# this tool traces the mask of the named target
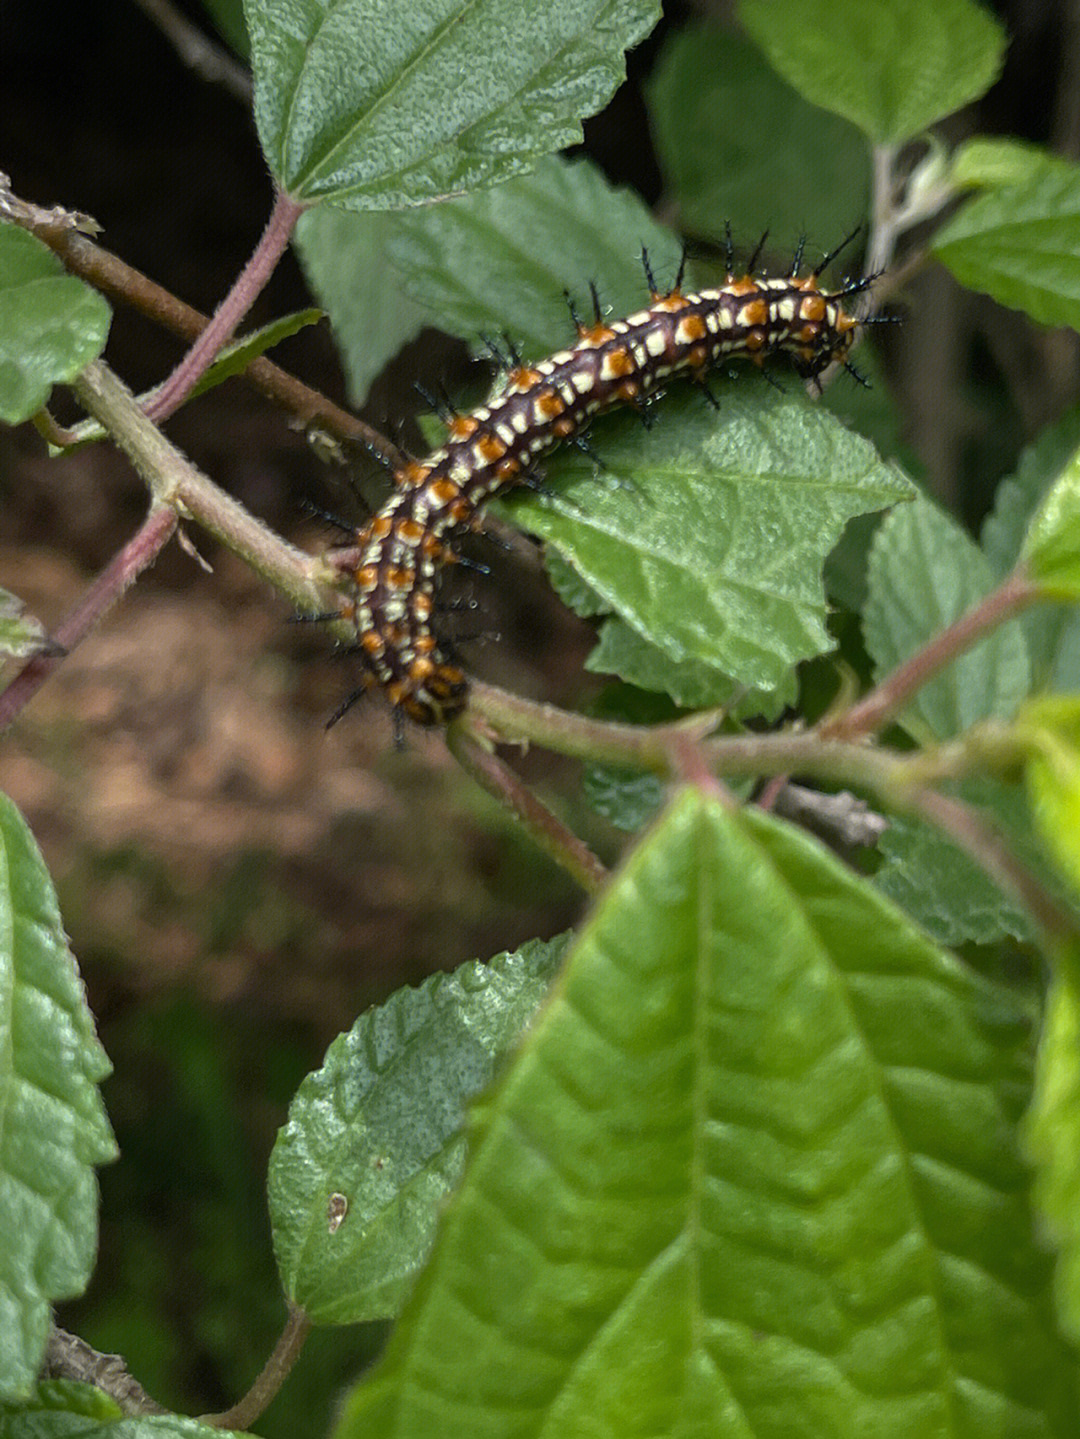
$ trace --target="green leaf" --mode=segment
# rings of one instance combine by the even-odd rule
[[[202,5],[211,17],[218,32],[238,56],[246,61],[250,55],[250,46],[244,17],[242,0],[202,0]]]
[[[997,578],[1003,580],[1019,560],[1026,536],[1042,498],[1080,448],[1080,406],[1076,406],[1048,428],[1022,454],[1016,471],[998,486],[994,507],[983,528],[980,542]],[[1042,603],[1020,617],[1031,663],[1033,690],[1080,691],[1080,613],[1075,605]]]
[[[1062,163],[1035,165],[1028,181],[991,190],[967,203],[935,237],[933,251],[963,285],[989,294],[1004,305],[1024,311],[1043,324],[1080,327],[1080,166]]]
[[[890,816],[889,827],[877,844],[883,862],[874,879],[882,893],[895,902],[937,942],[951,947],[967,943],[990,944],[1007,937],[1030,943],[1037,941],[1037,932],[1026,910],[994,884],[985,871],[933,826],[905,817]]]
[[[36,655],[63,652],[48,635],[41,622],[34,616],[27,613],[23,601],[9,591],[0,588],[0,658],[26,659]]]
[[[309,308],[282,316],[247,334],[225,347],[192,389],[191,396],[195,397],[233,377],[243,374],[255,360],[302,329],[315,324],[324,318],[324,310]]]
[[[90,1384],[66,1380],[47,1380],[38,1383],[27,1399],[16,1405],[7,1406],[0,1400],[0,1419],[18,1413],[25,1415],[38,1411],[63,1411],[72,1416],[80,1416],[97,1421],[110,1421],[123,1418],[123,1412],[115,1401],[101,1390]]]
[[[366,401],[372,382],[401,347],[420,333],[428,313],[404,294],[398,272],[387,261],[387,243],[401,217],[395,215],[349,212],[324,205],[302,215],[293,238],[310,286],[329,315],[346,374],[350,404],[359,407]]]
[[[619,1439],[873,1434],[878,1439],[1075,1434],[1075,1361],[1053,1326],[1048,1260],[1034,1238],[1015,1124],[1028,1087],[1027,1023],[1014,998],[944,954],[815,842],[769,818],[685,792],[627,863],[580,936],[559,985],[503,1081],[477,1109],[468,1170],[379,1369],[350,1396],[335,1439],[496,1439],[529,1433]]]
[[[949,181],[954,187],[986,189],[1026,184],[1036,175],[1053,171],[1063,175],[1073,169],[1071,163],[1037,145],[1011,138],[992,138],[976,136],[958,146],[950,160]]]
[[[1029,748],[1026,776],[1031,812],[1044,843],[1075,890],[1080,894],[1080,695],[1043,696],[1029,701],[1018,714],[1013,730],[1014,737]]]
[[[618,828],[629,833],[635,833],[655,818],[663,803],[667,786],[658,776],[605,765],[590,765],[583,775],[583,793],[590,805],[601,815]]]
[[[97,1087],[111,1069],[99,1044],[63,928],[51,881],[31,835],[14,805],[0,794],[0,1117],[0,1374],[0,1396],[17,1398],[28,1392],[41,1363],[50,1323],[50,1303],[82,1294],[92,1269],[97,1239],[97,1190],[94,1167],[115,1158],[116,1149]]]
[[[958,524],[924,497],[911,506],[895,510],[878,528],[871,547],[868,575],[868,598],[864,618],[864,635],[878,679],[917,652],[994,588],[990,564]],[[976,721],[991,716],[1010,716],[1030,690],[1030,672],[1022,631],[1013,620],[979,643],[919,690],[900,720],[913,734],[943,739],[958,735]]]
[[[752,244],[766,228],[783,244],[806,232],[823,244],[837,242],[867,208],[869,193],[869,158],[863,137],[850,124],[806,102],[778,77],[755,46],[734,31],[698,23],[673,33],[668,39],[647,90],[658,157],[682,225],[694,234],[722,237],[726,222],[737,216],[740,235]]]
[[[1044,1027],[1037,1054],[1034,1095],[1027,1123],[1028,1148],[1036,1165],[1034,1200],[1060,1250],[1055,1285],[1061,1322],[1075,1342],[1080,1342],[1080,977],[1080,954],[1059,953],[1047,1001]]]
[[[464,1107],[489,1082],[499,1058],[516,1043],[545,994],[568,944],[565,937],[548,943],[532,942],[519,951],[432,977],[417,989],[404,989],[362,1017],[330,1046],[323,1068],[307,1077],[297,1092],[270,1159],[269,1194],[275,1251],[285,1293],[317,1324],[341,1324],[396,1314],[431,1246],[438,1212],[459,1178],[465,1158]]]
[[[406,289],[443,329],[474,344],[482,334],[508,332],[529,357],[547,355],[573,333],[565,296],[568,290],[583,307],[588,304],[589,284],[595,284],[604,307],[616,316],[640,308],[648,295],[640,257],[644,246],[660,282],[675,275],[682,253],[678,236],[654,221],[638,195],[611,186],[592,162],[551,159],[540,164],[534,173],[497,188],[398,217],[387,248],[391,261],[401,271]]]
[[[226,1437],[237,1432],[212,1427],[192,1418],[174,1414],[161,1414],[122,1418],[94,1418],[78,1412],[30,1406],[18,1407],[0,1405],[0,1439],[212,1439]]]
[[[545,0],[543,7],[523,6],[516,0],[430,0],[421,6],[381,0],[247,0],[246,15],[252,42],[256,122],[264,152],[276,180],[297,201],[327,199],[353,209],[389,209],[422,204],[520,175],[540,156],[581,140],[581,117],[600,109],[625,77],[624,51],[646,36],[660,16],[658,0]]]
[[[612,618],[601,627],[599,642],[586,660],[585,667],[592,672],[615,674],[628,683],[647,690],[668,694],[679,707],[690,709],[731,705],[733,714],[744,720],[761,715],[774,722],[797,696],[797,678],[793,668],[776,690],[765,692],[758,690],[747,692],[725,675],[697,661],[675,661],[620,620]]]
[[[1042,593],[1052,598],[1080,600],[1080,449],[1073,453],[1044,497],[1032,521],[1021,554],[1030,577],[1037,582]]]
[[[809,12],[803,0],[739,0],[739,15],[745,27],[780,74],[808,100],[855,123],[875,142],[900,144],[985,93],[998,75],[1006,43],[1002,28],[983,8],[969,0],[834,0]]]
[[[44,405],[53,386],[73,379],[102,352],[107,338],[111,312],[104,298],[75,276],[67,274],[59,259],[40,241],[14,224],[0,224],[0,421],[15,425],[29,418]]]
[[[731,382],[716,385],[719,414],[683,385],[664,402],[662,422],[646,435],[631,416],[615,415],[598,421],[591,436],[606,469],[599,477],[589,458],[563,452],[545,467],[557,488],[549,499],[517,499],[510,508],[515,521],[553,544],[610,609],[672,661],[700,663],[754,689],[772,690],[786,682],[793,664],[834,647],[827,629],[821,565],[850,517],[909,497],[909,482],[879,459],[871,446],[804,397]]]

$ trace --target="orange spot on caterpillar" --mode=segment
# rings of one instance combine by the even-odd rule
[[[737,318],[737,326],[749,328],[755,326],[764,326],[768,324],[769,318],[768,304],[761,296],[748,302],[740,308]]]
[[[635,373],[636,366],[633,357],[626,348],[617,348],[604,355],[604,369],[607,377],[618,378]]]
[[[501,458],[506,453],[507,445],[496,435],[490,432],[486,432],[479,437],[476,443],[476,448],[485,461],[493,462]]]
[[[562,413],[565,408],[565,403],[557,391],[549,388],[536,395],[533,402],[537,413],[548,419],[554,418]]]
[[[364,594],[370,593],[377,587],[379,575],[378,567],[372,563],[359,568],[355,573],[354,578],[358,588]]]
[[[386,569],[385,576],[387,586],[396,591],[410,590],[415,581],[415,570],[397,566],[393,566]]]
[[[425,532],[424,526],[417,520],[411,517],[406,517],[397,521],[396,529],[398,536],[411,546],[420,542]]]
[[[520,393],[527,391],[539,382],[542,377],[539,371],[527,366],[520,366],[512,369],[507,378],[506,387],[508,391]]]
[[[431,483],[428,489],[428,493],[439,506],[446,506],[460,494],[460,487],[450,479],[443,477]]]
[[[579,337],[590,345],[599,346],[614,338],[615,332],[606,325],[602,324],[587,325],[579,324],[577,328]]]
[[[815,292],[804,296],[799,305],[799,316],[804,320],[812,322],[820,322],[826,318],[826,302],[819,292]]]
[[[431,472],[430,467],[421,463],[410,461],[407,465],[394,473],[394,482],[399,488],[408,489],[419,487],[425,483]]]
[[[552,433],[559,438],[567,438],[573,435],[578,427],[577,422],[571,416],[565,416],[555,421],[552,427]]]
[[[451,418],[447,425],[447,432],[450,439],[456,441],[462,441],[471,437],[476,431],[478,427],[478,422],[473,416],[459,415]]]
[[[707,328],[703,317],[696,313],[690,313],[681,319],[677,327],[676,336],[679,342],[685,344],[704,339],[707,334]]]

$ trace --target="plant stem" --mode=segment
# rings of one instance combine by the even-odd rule
[[[195,467],[140,410],[131,393],[103,361],[94,361],[72,384],[81,403],[110,433],[148,485],[156,499],[186,517],[193,518],[303,610],[311,614],[327,608],[327,597],[321,586],[326,567],[320,559],[310,557],[275,534]]]
[[[60,624],[51,637],[65,653],[75,648],[141,573],[151,565],[176,530],[177,518],[174,510],[154,499],[140,528],[90,586],[76,607]],[[41,655],[31,658],[0,696],[0,731],[8,726],[63,659],[62,655]]]
[[[516,816],[541,849],[572,876],[589,894],[599,892],[608,877],[608,871],[587,845],[555,816],[503,761],[463,725],[457,724],[449,728],[446,735],[448,747],[468,775]]]
[[[290,1304],[288,1317],[284,1330],[266,1364],[246,1394],[231,1408],[221,1413],[201,1416],[201,1423],[224,1429],[247,1430],[261,1416],[276,1396],[297,1360],[312,1326],[309,1318],[301,1308]]]
[[[146,409],[149,418],[159,423],[177,410],[229,340],[272,274],[286,247],[304,207],[279,189],[265,229],[250,258],[219,307],[188,353],[161,387]]]
[[[919,689],[991,631],[1033,604],[1040,598],[1038,589],[1031,583],[1022,567],[1017,567],[1002,584],[898,666],[854,706],[822,726],[822,733],[832,738],[851,740],[863,735],[878,732],[903,708]]]
[[[126,1416],[169,1413],[166,1409],[151,1398],[129,1372],[125,1360],[120,1354],[101,1354],[79,1337],[54,1325],[49,1335],[42,1371],[43,1377],[90,1384],[114,1400]]]
[[[210,324],[207,317],[72,227],[49,214],[49,219],[38,219],[33,207],[25,206],[28,216],[17,210],[14,217],[53,250],[71,273],[85,279],[111,300],[128,305],[186,341],[194,342]],[[399,448],[379,432],[336,405],[261,355],[244,371],[244,377],[276,404],[293,414],[305,426],[318,426],[341,441],[364,445],[398,468],[406,461]]]

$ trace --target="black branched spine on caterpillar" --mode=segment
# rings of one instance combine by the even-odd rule
[[[773,278],[730,274],[719,287],[684,294],[678,281],[668,294],[653,293],[651,305],[620,320],[578,323],[578,343],[533,364],[516,363],[486,402],[467,414],[448,416],[446,443],[421,462],[410,462],[394,473],[395,491],[377,515],[356,534],[359,563],[350,571],[356,594],[349,612],[355,624],[364,685],[338,710],[338,716],[365,690],[380,689],[397,712],[424,726],[443,725],[465,709],[468,678],[437,641],[432,626],[435,587],[441,568],[455,560],[454,544],[459,535],[477,526],[482,508],[493,495],[523,483],[539,460],[560,444],[580,436],[595,417],[620,405],[641,406],[674,378],[687,377],[703,383],[711,368],[740,357],[760,365],[776,354],[787,354],[802,377],[815,379],[834,362],[845,365],[861,321],[846,312],[844,301],[868,288],[869,280],[847,282],[833,293],[822,289],[818,277],[831,255],[811,273]]]

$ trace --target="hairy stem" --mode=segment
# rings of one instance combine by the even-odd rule
[[[157,500],[185,517],[194,519],[307,613],[327,609],[327,596],[320,583],[326,571],[323,562],[290,545],[262,523],[194,466],[141,411],[130,392],[103,361],[94,361],[72,385],[81,403],[106,429],[135,466]]]
[[[279,189],[265,229],[254,251],[227,295],[187,354],[147,406],[147,416],[159,423],[177,410],[229,340],[272,274],[286,247],[304,207]]]
[[[1039,592],[1019,566],[1003,583],[889,674],[860,701],[821,728],[830,737],[848,740],[879,731],[900,712],[917,691],[994,629],[1039,600]]]
[[[284,1330],[266,1364],[246,1394],[231,1408],[218,1414],[200,1416],[202,1423],[223,1429],[247,1430],[266,1410],[281,1388],[298,1359],[311,1328],[311,1321],[301,1308],[290,1305],[288,1318]]]
[[[89,282],[109,299],[127,305],[188,342],[196,341],[210,323],[207,317],[94,242],[69,223],[62,223],[49,212],[43,220],[32,207],[24,205],[12,217],[48,245],[70,271]],[[318,426],[343,442],[363,445],[397,468],[406,461],[399,448],[379,432],[336,405],[261,355],[244,371],[244,378],[306,426]],[[57,427],[57,444],[64,444],[64,432]]]
[[[174,510],[154,499],[140,528],[90,586],[76,607],[58,626],[51,637],[64,653],[74,649],[146,568],[152,565],[177,528],[177,517]],[[61,655],[37,655],[26,664],[0,696],[0,731],[8,726],[65,656]]]
[[[587,845],[547,808],[518,776],[474,734],[458,723],[447,730],[447,745],[467,774],[515,815],[540,848],[572,876],[581,887],[591,894],[597,892],[608,879],[608,871]]]

